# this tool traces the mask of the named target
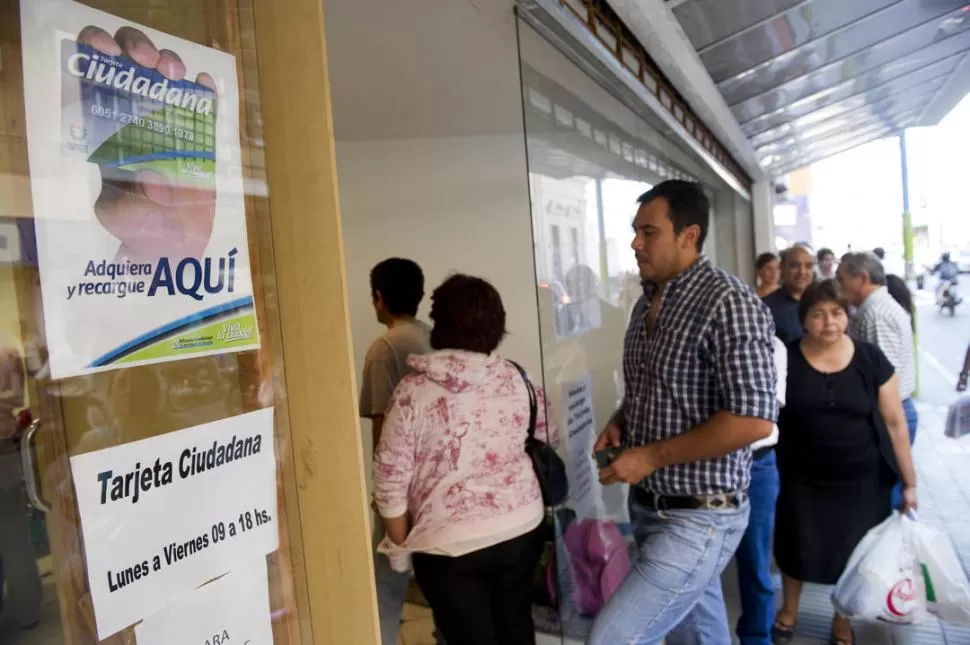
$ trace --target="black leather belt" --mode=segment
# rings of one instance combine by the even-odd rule
[[[641,505],[654,508],[658,510],[715,510],[727,508],[739,508],[744,498],[743,494],[734,492],[707,496],[676,496],[658,495],[640,488],[635,488],[636,501]]]
[[[767,446],[754,450],[752,454],[752,458],[756,461],[769,454],[775,449],[775,446]]]

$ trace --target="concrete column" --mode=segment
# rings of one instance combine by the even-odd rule
[[[715,193],[713,203],[713,218],[715,222],[713,233],[715,233],[716,262],[719,267],[733,274],[737,274],[739,270],[739,263],[738,250],[736,244],[736,217],[733,191],[722,189]]]
[[[775,237],[773,216],[774,198],[774,189],[771,181],[757,181],[752,188],[752,200],[754,231],[755,254],[771,251],[775,252]]]
[[[750,284],[754,284],[755,277],[754,262],[757,254],[755,247],[754,211],[752,202],[743,198],[734,192],[734,214],[735,222],[734,227],[736,252],[738,260],[738,268],[736,274]]]

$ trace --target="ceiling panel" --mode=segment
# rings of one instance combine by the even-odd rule
[[[957,54],[907,73],[895,76],[902,68],[897,66],[890,70],[876,70],[829,88],[824,89],[810,96],[742,124],[742,130],[750,137],[766,130],[790,123],[794,120],[820,114],[823,119],[827,110],[836,109],[846,101],[878,94],[886,88],[892,93],[917,87],[927,80],[935,79],[941,76],[947,79],[956,67],[963,54]]]
[[[888,127],[877,131],[863,133],[856,137],[840,142],[835,141],[830,142],[829,146],[815,150],[808,154],[790,159],[785,163],[779,163],[771,168],[771,173],[775,176],[780,176],[836,155],[894,134],[894,130]]]
[[[833,151],[839,151],[850,148],[856,145],[893,134],[901,127],[905,127],[918,117],[918,112],[916,116],[909,114],[887,123],[875,123],[860,129],[847,132],[841,132],[827,139],[815,141],[809,145],[793,147],[784,154],[771,156],[765,159],[764,164],[771,169],[790,167],[805,159],[828,156]]]
[[[956,35],[945,34],[937,29],[939,23],[924,26],[886,40],[873,47],[773,88],[746,100],[732,105],[732,110],[741,123],[810,95],[822,89],[833,86],[872,70],[882,70],[886,73],[903,73],[924,67],[928,64],[970,48],[970,31],[965,30],[970,24],[970,12],[961,12],[962,19]]]
[[[675,7],[674,13],[683,26],[695,47],[699,49],[727,38],[764,21],[769,20],[786,10],[803,4],[803,0],[694,0],[681,3]]]
[[[829,108],[815,111],[803,117],[791,120],[782,125],[757,134],[750,139],[753,146],[757,149],[767,144],[795,134],[799,135],[820,125],[836,121],[855,121],[872,114],[885,113],[901,106],[915,107],[926,103],[926,96],[938,92],[944,84],[946,76],[940,76],[923,82],[909,89],[893,92],[887,84],[871,92],[860,95],[834,105]]]
[[[871,129],[875,127],[905,122],[914,116],[918,117],[924,107],[918,103],[903,104],[889,111],[867,115],[861,118],[838,118],[801,131],[797,134],[764,145],[757,149],[759,160],[763,160],[769,156],[790,155],[792,151],[799,151],[828,141]]]
[[[754,27],[732,38],[703,49],[699,53],[711,72],[712,78],[718,83],[759,70],[759,66],[779,59],[809,62],[829,39],[824,37],[847,27],[852,27],[856,20],[881,10],[900,6],[899,0],[817,0],[802,5],[769,21]],[[805,49],[814,49],[816,53],[805,55],[799,52]]]
[[[834,33],[783,53],[725,79],[715,78],[723,95],[729,104],[734,105],[831,64],[836,64],[855,54],[864,54],[876,46],[885,59],[929,45],[942,35],[952,35],[953,31],[966,26],[964,19],[970,16],[961,10],[949,11],[924,6],[917,0],[905,2],[892,4],[887,8],[873,14],[865,21],[851,23]],[[841,6],[857,7],[857,5],[876,4],[873,0],[855,0],[849,3],[839,0]],[[907,30],[907,25],[923,25],[918,29]],[[880,44],[895,36],[899,41]],[[882,5],[887,0],[879,0]]]
[[[970,89],[970,0],[675,0],[669,4],[768,173],[781,172],[916,124],[926,125],[943,117]]]

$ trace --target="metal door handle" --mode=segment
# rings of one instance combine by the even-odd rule
[[[35,419],[28,427],[21,439],[20,444],[22,465],[25,478],[26,490],[28,500],[32,506],[46,514],[50,512],[51,508],[43,499],[40,492],[32,448],[34,436],[41,427],[41,419]]]

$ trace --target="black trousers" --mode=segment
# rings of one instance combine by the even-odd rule
[[[435,622],[448,645],[535,645],[535,630],[532,618],[532,596],[533,578],[543,547],[544,534],[541,526],[527,534],[457,558],[417,553],[413,554],[413,565],[416,581],[432,609]]]

